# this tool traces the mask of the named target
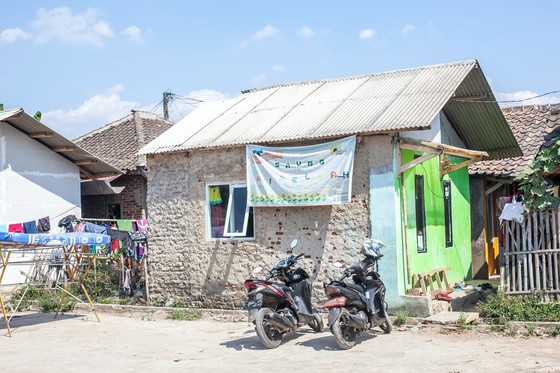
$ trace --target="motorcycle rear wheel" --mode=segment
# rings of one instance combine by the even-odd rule
[[[268,308],[262,308],[256,313],[255,324],[256,332],[260,340],[264,346],[270,349],[277,348],[282,342],[282,337],[285,334],[273,329],[270,324],[266,320],[266,315],[274,311]]]
[[[316,332],[320,332],[322,331],[324,326],[323,323],[322,317],[318,313],[314,313],[314,320],[309,323],[308,325]]]
[[[349,311],[344,308],[342,308],[340,317],[332,324],[331,330],[339,347],[344,350],[350,349],[354,346],[356,342],[356,338],[357,334],[355,328],[348,326],[346,320],[350,317]]]
[[[386,321],[382,324],[380,326],[381,330],[386,334],[390,334],[392,330],[392,322],[387,311],[388,307],[386,302],[385,304],[384,315]]]

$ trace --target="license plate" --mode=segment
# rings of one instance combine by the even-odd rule
[[[258,299],[253,299],[255,300],[250,300],[246,302],[243,308],[245,310],[247,310],[258,309],[262,307],[262,300]]]

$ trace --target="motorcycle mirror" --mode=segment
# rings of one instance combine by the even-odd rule
[[[258,273],[262,271],[262,267],[258,266],[256,267],[251,271],[254,273]]]
[[[292,240],[290,246],[292,250],[297,246],[298,242],[298,241],[299,240],[296,239]]]
[[[333,262],[332,265],[333,266],[336,268],[342,268],[343,266],[343,264],[339,262]]]

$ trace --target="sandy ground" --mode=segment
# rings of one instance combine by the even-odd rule
[[[0,360],[0,370],[11,372],[210,372],[285,372],[293,371],[324,372],[330,371],[399,372],[560,372],[560,339],[533,337],[529,338],[509,337],[471,332],[460,334],[442,334],[439,328],[421,328],[419,332],[395,331],[389,335],[373,332],[360,336],[358,344],[351,350],[339,350],[332,335],[326,327],[323,333],[315,333],[306,327],[289,334],[282,345],[271,351],[262,346],[252,326],[245,322],[179,321],[99,314],[101,322],[97,322],[93,314],[63,315],[55,319],[52,314],[31,313],[14,317],[11,323],[12,337],[8,336],[3,321],[0,325],[0,348],[4,355]]]

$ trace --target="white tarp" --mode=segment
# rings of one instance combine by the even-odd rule
[[[355,150],[356,136],[351,136],[340,140],[314,145],[298,147],[269,147],[257,145],[247,145],[246,149],[247,163],[247,174],[248,202],[250,206],[305,206],[350,203],[354,154]]]

